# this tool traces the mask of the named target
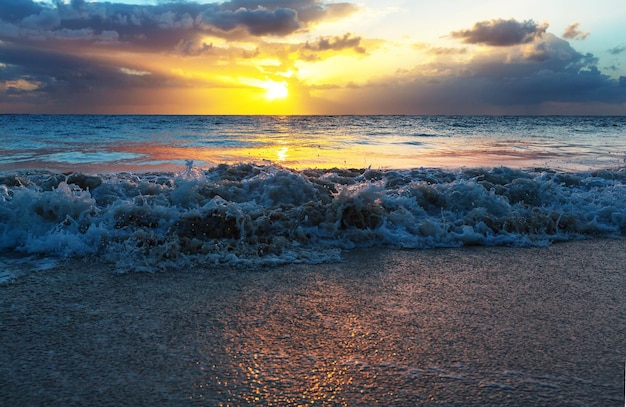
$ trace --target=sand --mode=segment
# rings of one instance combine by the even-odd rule
[[[260,271],[206,269],[150,274],[114,274],[112,265],[75,261],[61,264],[55,269],[22,273],[14,282],[0,286],[0,405],[98,406],[137,405],[350,405],[574,405],[623,406],[626,351],[626,239],[559,243],[546,248],[471,248],[413,251],[379,249],[348,252],[343,263],[319,265],[292,265]]]

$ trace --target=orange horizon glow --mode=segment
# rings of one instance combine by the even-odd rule
[[[624,29],[618,15],[606,14],[593,23],[580,21],[597,8],[585,6],[567,16],[562,12],[564,0],[560,0],[535,10],[504,4],[477,7],[464,13],[450,13],[458,7],[401,2],[383,6],[371,0],[356,3],[313,0],[258,2],[246,7],[247,2],[145,2],[137,4],[132,0],[105,2],[87,0],[79,2],[43,0],[23,9],[12,3],[5,6],[9,12],[0,17],[0,72],[0,113],[309,115],[380,114],[585,114],[626,115],[626,48],[618,43]],[[591,30],[605,30],[602,44],[594,44],[596,55],[586,43],[595,37]]]

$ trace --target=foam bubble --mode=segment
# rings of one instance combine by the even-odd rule
[[[482,169],[478,168],[449,171],[434,169],[394,170],[355,170],[341,169],[296,171],[273,165],[222,165],[202,171],[190,162],[180,173],[86,175],[37,172],[0,176],[0,249],[33,254],[62,257],[93,256],[115,262],[120,270],[151,270],[200,264],[255,266],[302,262],[313,263],[339,260],[341,250],[359,247],[389,246],[407,248],[450,247],[464,245],[546,245],[552,242],[601,236],[620,236],[626,233],[626,169],[566,173],[545,169],[525,170],[503,168]]]

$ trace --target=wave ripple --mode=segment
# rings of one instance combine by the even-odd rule
[[[0,175],[0,250],[60,257],[94,256],[115,263],[120,273],[132,270],[151,271],[204,264],[252,267],[302,262],[315,263],[340,260],[341,250],[359,247],[389,246],[401,248],[429,248],[473,245],[543,246],[558,241],[604,236],[623,236],[626,232],[626,171],[622,169],[569,173],[545,169],[476,168],[451,171],[436,169],[394,170],[346,169],[296,171],[273,165],[237,164],[201,170],[190,164],[180,173],[114,174],[108,175],[62,174],[42,171]]]

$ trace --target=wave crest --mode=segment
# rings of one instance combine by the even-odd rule
[[[563,173],[545,169],[517,170],[503,167],[488,169],[477,168],[449,171],[435,169],[393,170],[355,170],[343,169],[295,171],[272,165],[223,165],[201,171],[190,163],[180,175],[172,173],[95,175],[38,172],[0,176],[0,249],[62,257],[95,256],[116,263],[118,271],[162,269],[195,265],[260,266],[299,262],[313,263],[340,260],[340,250],[358,247],[388,246],[407,248],[451,247],[465,245],[546,245],[552,242],[600,236],[620,236],[626,233],[626,171],[622,169],[582,173]]]

